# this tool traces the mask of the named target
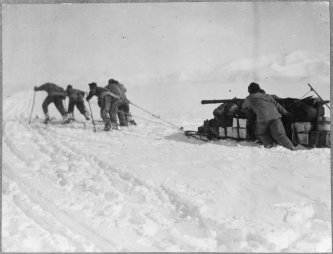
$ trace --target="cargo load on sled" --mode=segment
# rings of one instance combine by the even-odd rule
[[[294,145],[300,144],[309,147],[330,147],[330,118],[325,116],[325,110],[324,105],[330,101],[325,101],[320,97],[316,97],[310,96],[302,99],[292,98],[280,98],[274,95],[270,95],[289,112],[291,113],[292,117],[282,116],[282,121],[287,135]],[[246,113],[242,111],[242,105],[245,99],[233,98],[235,99],[209,100],[202,100],[201,104],[221,103],[218,107],[214,109],[213,114],[214,118],[205,120],[202,126],[198,127],[198,131],[188,131],[184,133],[188,136],[208,141],[215,139],[232,139],[242,141],[254,141],[258,140],[255,134],[254,127],[256,115],[248,112]]]

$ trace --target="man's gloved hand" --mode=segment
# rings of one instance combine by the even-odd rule
[[[34,86],[34,91],[37,91],[37,86]]]

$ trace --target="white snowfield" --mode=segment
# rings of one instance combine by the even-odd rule
[[[68,125],[56,124],[44,125],[41,121],[43,117],[41,105],[46,93],[37,93],[34,114],[41,118],[28,124],[33,92],[17,94],[3,101],[2,173],[2,252],[63,252],[166,251],[274,252],[332,252],[331,221],[331,198],[330,149],[300,149],[294,152],[278,147],[268,150],[257,144],[227,140],[208,143],[186,137],[179,131],[136,118],[138,126],[123,127],[120,131],[102,132],[103,124],[97,123],[97,133],[93,132],[91,123],[77,123]],[[184,115],[181,124],[186,124],[184,129],[197,127],[199,122],[193,122],[189,116]],[[60,120],[60,115],[51,104],[50,113]],[[99,119],[98,108],[92,98],[95,119]],[[78,119],[83,120],[76,108],[75,114]],[[180,119],[167,119],[175,122]]]

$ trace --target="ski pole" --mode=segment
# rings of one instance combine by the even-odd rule
[[[96,132],[96,129],[94,120],[92,111],[89,99],[88,102],[91,114],[92,121],[94,129],[94,132]]]
[[[147,113],[156,118],[169,124],[177,128],[178,129],[183,130],[183,127],[179,127],[174,124],[170,122],[160,118],[160,116],[158,116],[146,110],[135,104],[131,102],[129,103],[136,107]]]
[[[31,120],[34,107],[35,102],[35,98],[36,92],[35,90],[34,93],[32,105],[31,111],[30,115],[29,124],[31,124]]]
[[[330,107],[326,104],[328,103],[326,103],[325,102],[322,98],[316,91],[317,90],[313,89],[313,87],[308,83],[309,86],[312,92],[313,90],[319,98],[320,98],[323,103],[325,103],[326,107],[327,106],[330,111]]]

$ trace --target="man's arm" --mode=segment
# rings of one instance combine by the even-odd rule
[[[87,102],[88,101],[93,97],[91,96],[95,96],[94,95],[92,92],[91,90],[86,98]]]
[[[277,109],[279,113],[283,114],[281,115],[286,115],[290,113],[280,104],[274,99],[269,95],[268,95],[271,101],[273,102]]]
[[[81,95],[82,95],[83,99],[85,96],[85,92],[81,90],[77,89],[76,88],[75,92]]]
[[[35,91],[40,91],[45,90],[45,84],[38,87],[39,86],[36,86],[34,88]]]
[[[243,111],[250,109],[251,109],[251,107],[248,97],[244,100],[244,101],[241,108],[242,108],[242,112]]]

